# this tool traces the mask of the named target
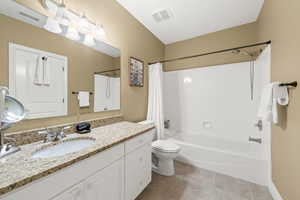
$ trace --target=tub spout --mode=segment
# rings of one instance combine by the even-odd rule
[[[255,142],[261,144],[262,143],[262,139],[261,138],[257,138],[249,137],[249,142]]]

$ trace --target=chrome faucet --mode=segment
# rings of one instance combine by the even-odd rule
[[[61,140],[66,137],[65,133],[63,132],[66,130],[72,128],[72,126],[63,126],[65,127],[53,128],[47,128],[44,130],[38,132],[38,134],[45,136],[43,142],[44,140],[44,143],[57,141]]]

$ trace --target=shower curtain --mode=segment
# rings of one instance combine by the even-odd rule
[[[161,63],[157,63],[149,66],[149,86],[148,101],[148,105],[147,120],[153,121],[156,127],[157,131],[157,139],[163,139],[164,137],[164,125],[163,104],[163,84],[163,76],[162,65]]]

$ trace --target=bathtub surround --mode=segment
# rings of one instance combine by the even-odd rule
[[[268,83],[268,79],[270,72],[266,69],[270,69],[268,60],[270,56],[269,51],[269,47],[263,53],[263,57],[260,56],[255,63],[254,92],[254,99],[250,99],[249,62],[230,64],[167,72],[164,73],[164,90],[165,118],[170,120],[170,125],[171,139],[182,147],[182,151],[179,154],[178,160],[221,173],[236,177],[259,184],[268,185],[270,150],[269,152],[270,133],[268,128],[268,124],[263,124],[263,130],[259,131],[258,127],[254,126],[257,121],[257,111],[263,86]],[[249,142],[249,137],[256,138],[262,138],[264,144],[258,144]],[[258,173],[257,168],[260,169]]]
[[[155,125],[157,130],[157,139],[163,139],[164,137],[164,118],[163,97],[163,76],[162,65],[161,63],[157,63],[149,66],[149,86],[148,99],[148,103],[147,120],[154,122]]]

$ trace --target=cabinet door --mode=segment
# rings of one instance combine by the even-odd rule
[[[83,200],[123,200],[124,194],[124,159],[122,158],[89,178],[85,181],[84,186],[84,191],[85,199]]]
[[[130,153],[126,155],[125,162],[125,192],[126,200],[134,200],[144,189],[151,181],[151,168],[152,164],[151,159],[151,144],[148,143]]]

